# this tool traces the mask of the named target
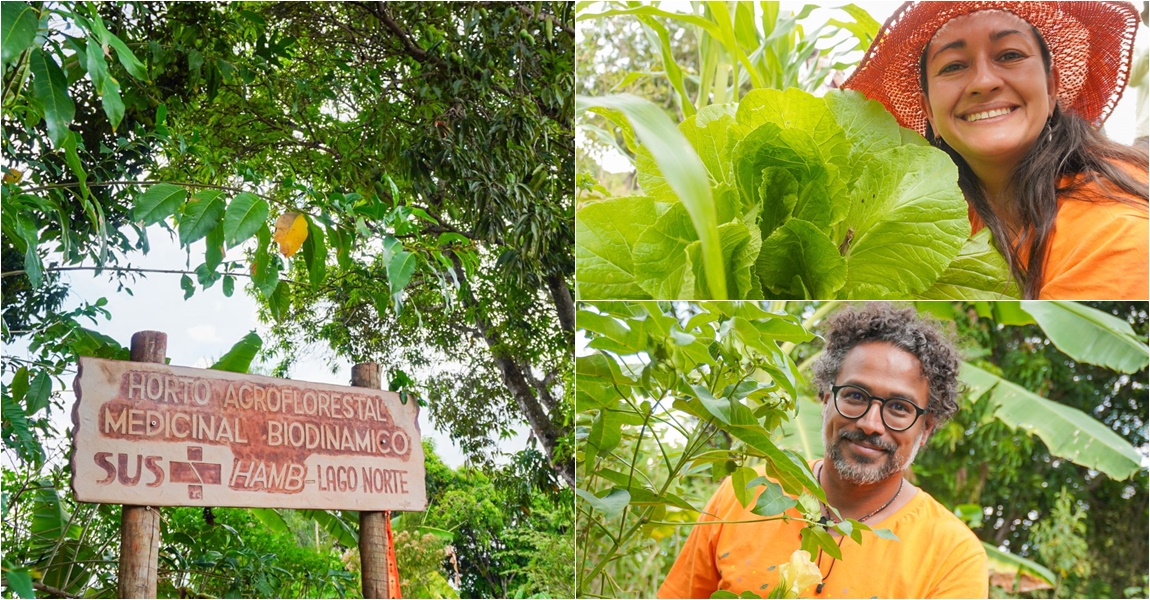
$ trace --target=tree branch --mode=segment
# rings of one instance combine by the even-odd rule
[[[87,187],[101,187],[117,185],[145,185],[168,184],[187,187],[211,189],[241,193],[246,192],[276,204],[280,204],[280,202],[271,197],[247,190],[230,186],[172,181],[107,181],[87,183]],[[48,190],[75,187],[81,185],[78,181],[45,185],[21,190],[25,193],[31,193]]]
[[[198,275],[195,271],[164,269],[154,269],[130,267],[94,266],[70,266],[66,267],[48,267],[41,270],[45,272],[78,271],[111,271],[124,272],[193,275]],[[219,275],[228,276],[252,278],[252,275],[248,273],[227,271]],[[25,270],[16,270],[0,273],[0,278],[24,274]],[[284,278],[280,278],[280,281],[296,285],[301,283],[294,280]]]
[[[576,35],[575,34],[574,28],[561,23],[557,17],[552,18],[552,23],[563,31],[572,36]],[[532,19],[537,20],[543,20],[528,7],[519,3],[517,7],[520,12]]]

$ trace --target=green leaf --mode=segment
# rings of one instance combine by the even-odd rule
[[[235,281],[235,277],[228,275],[223,278],[222,285],[222,290],[225,296],[230,298],[234,294]]]
[[[582,207],[575,215],[576,242],[576,288],[580,298],[642,299],[650,297],[638,283],[638,276],[633,257],[634,247],[647,226],[657,219],[654,200],[646,197],[624,197],[592,202]]]
[[[285,519],[277,510],[269,508],[249,508],[248,511],[273,532],[278,533],[285,533],[291,531],[290,527]]]
[[[210,367],[211,369],[238,373],[248,373],[253,360],[262,347],[262,339],[253,331],[246,335],[238,342],[214,364]]]
[[[269,206],[266,200],[249,192],[241,192],[235,196],[227,206],[224,217],[224,231],[225,241],[229,247],[234,247],[256,234],[262,226],[266,227],[269,211]]]
[[[824,99],[795,88],[790,88],[783,91],[771,89],[755,89],[745,95],[739,104],[736,116],[737,124],[732,127],[732,135],[742,138],[766,123],[770,123],[782,130],[792,129],[804,132],[814,144],[818,164],[844,164],[851,149],[851,144]]]
[[[309,232],[304,241],[302,249],[304,260],[309,273],[309,279],[312,285],[319,285],[326,278],[326,264],[328,252],[323,228],[316,225],[311,218],[307,217]]]
[[[674,204],[639,235],[632,252],[634,272],[640,286],[650,298],[663,299],[695,299],[697,289],[694,269],[686,254],[687,247],[698,239],[696,232],[686,208],[681,204]],[[722,267],[721,248],[718,267]]]
[[[92,209],[90,189],[87,184],[88,176],[84,168],[78,153],[79,145],[83,143],[79,134],[73,131],[68,131],[60,146],[65,150],[65,160],[73,174],[77,177],[80,186],[85,212],[98,230],[101,225],[98,218]]]
[[[222,262],[225,254],[224,241],[224,236],[222,223],[219,223],[206,234],[205,245],[205,264],[208,269],[214,271]]]
[[[394,252],[387,266],[387,273],[389,286],[393,297],[405,289],[416,269],[418,264],[417,255],[401,249]]]
[[[722,183],[733,183],[733,174],[728,143],[730,127],[735,123],[736,104],[724,104],[704,107],[696,114],[683,121],[679,126],[680,131],[696,151],[703,162],[714,185]],[[647,221],[635,221],[641,223]]]
[[[184,292],[184,300],[190,299],[194,295],[196,287],[194,281],[186,274],[181,276],[180,284]]]
[[[726,276],[723,266],[717,219],[706,169],[689,142],[660,108],[645,100],[629,95],[619,95],[594,98],[577,96],[577,106],[580,111],[595,105],[622,111],[627,115],[638,137],[651,153],[674,194],[687,211],[696,230],[696,238],[702,242],[702,252],[708,288],[713,298],[722,300],[727,298]]]
[[[1021,293],[1010,271],[1005,259],[991,244],[991,235],[989,229],[985,228],[966,241],[959,253],[933,285],[920,296],[925,299],[942,300],[999,300],[1020,298]]]
[[[27,569],[9,569],[5,568],[5,575],[8,589],[19,597],[31,599],[36,598],[33,587],[32,579]],[[7,19],[7,14],[4,18]]]
[[[912,146],[901,146],[873,155],[869,165],[852,190],[848,215],[840,227],[853,231],[853,240],[846,250],[847,280],[843,290],[849,299],[877,299],[920,294],[929,288],[958,255],[969,235],[969,225],[966,202],[957,186],[957,168],[947,154],[933,148]]]
[[[51,378],[46,371],[40,371],[31,381],[24,397],[27,416],[31,417],[48,405],[52,390],[52,383]]]
[[[73,351],[79,356],[89,356],[100,358],[127,360],[128,350],[122,346],[113,338],[95,331],[80,327],[76,327],[68,334],[72,337],[70,343]]]
[[[802,529],[800,534],[802,539],[801,546],[806,550],[808,546],[808,539],[817,548],[821,549],[830,556],[838,560],[842,559],[841,549],[830,534],[820,527],[810,526]],[[816,555],[812,552],[811,557]]]
[[[125,107],[121,98],[119,82],[108,73],[108,69],[103,50],[97,40],[90,37],[87,41],[85,57],[88,73],[92,80],[94,87],[99,95],[106,114],[114,132],[117,129],[125,113]]]
[[[1142,457],[1138,450],[1106,426],[1080,410],[1051,401],[973,365],[963,362],[960,369],[960,379],[968,386],[972,397],[991,402],[995,410],[994,416],[1010,427],[1038,437],[1043,441],[1052,455],[1104,473],[1113,479],[1120,480],[1133,476],[1140,470]]]
[[[880,538],[886,539],[894,541],[902,541],[891,530],[883,528],[877,529],[872,529],[873,533]]]
[[[576,488],[576,492],[577,496],[589,505],[594,510],[602,512],[609,518],[613,517],[622,511],[630,503],[630,493],[626,489],[619,487],[613,487],[602,497],[581,488]]]
[[[301,510],[296,512],[305,518],[316,522],[326,532],[346,547],[358,547],[358,526],[353,526],[335,510]]]
[[[723,428],[732,436],[744,442],[767,459],[765,467],[767,475],[779,482],[788,493],[797,495],[805,488],[825,502],[825,495],[805,463],[784,453],[771,441],[768,433],[758,422],[749,408],[737,400],[714,397],[706,387],[698,385],[691,385],[697,404],[688,400],[682,407],[703,419],[713,417],[728,426]]]
[[[756,266],[758,276],[768,297],[790,299],[833,298],[838,290],[843,287],[847,276],[847,266],[834,243],[814,225],[802,219],[791,219],[764,240]]]
[[[187,196],[187,192],[184,187],[166,183],[162,183],[151,186],[142,194],[137,196],[133,211],[133,218],[146,226],[161,222],[168,217],[175,214]]]
[[[258,238],[257,247],[253,257],[252,274],[252,280],[262,297],[266,299],[271,298],[279,284],[280,264],[276,256],[269,251],[269,245],[271,241],[271,232],[265,224],[258,228]]]
[[[753,468],[743,466],[735,470],[731,476],[731,483],[735,496],[742,506],[745,507],[749,505],[753,492],[748,489],[750,482],[756,479],[757,475]]]
[[[2,61],[5,68],[13,61],[26,49],[32,46],[38,27],[38,18],[36,10],[25,2],[3,2],[0,6],[0,20],[3,24],[0,28],[0,38],[2,38]]]
[[[622,438],[621,428],[624,423],[624,418],[618,411],[606,409],[601,410],[592,425],[590,433],[586,441],[587,463],[593,463],[596,455],[605,456],[619,444]]]
[[[764,479],[765,485],[763,491],[756,501],[756,507],[750,512],[762,516],[772,516],[779,515],[792,508],[797,505],[797,500],[785,494],[783,489],[778,483]]]
[[[1076,361],[1102,366],[1124,373],[1135,373],[1146,368],[1150,359],[1150,350],[1145,341],[1136,335],[1128,322],[1096,309],[1073,302],[1055,301],[1043,302],[1030,301],[1021,303],[1021,308],[1034,318],[1055,346]]]
[[[3,396],[0,400],[0,412],[3,416],[4,425],[3,430],[6,445],[12,435],[16,435],[17,447],[21,456],[36,463],[41,463],[44,459],[43,449],[38,438],[32,431],[23,407],[15,402],[7,396]]]
[[[225,204],[223,197],[223,192],[216,190],[201,190],[190,198],[178,223],[179,239],[182,246],[186,246],[205,237],[219,225],[224,214]]]
[[[75,105],[68,93],[67,77],[53,59],[39,48],[34,48],[30,56],[30,68],[34,76],[32,89],[34,97],[41,102],[50,139],[56,147],[61,145],[75,116]]]
[[[39,287],[42,281],[42,273],[41,260],[37,251],[37,244],[34,237],[32,243],[27,243],[24,260],[24,266],[25,274],[33,288]],[[35,230],[32,234],[35,235]]]
[[[123,41],[106,29],[99,14],[93,8],[90,21],[93,30],[102,45],[112,47],[116,52],[117,57],[122,66],[133,76],[141,80],[148,81],[148,76],[145,68]]]
[[[94,86],[98,93],[102,90],[105,80],[108,75],[107,63],[104,57],[104,54],[98,41],[92,37],[88,37],[86,43],[85,60],[88,74],[92,81]]]

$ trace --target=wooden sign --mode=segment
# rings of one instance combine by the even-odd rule
[[[424,459],[414,400],[403,404],[396,393],[357,387],[345,387],[217,371],[83,357],[74,386],[72,474],[73,488],[77,501],[160,506],[223,506],[276,508],[422,511],[426,506]]]

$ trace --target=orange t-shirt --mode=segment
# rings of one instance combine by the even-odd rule
[[[867,525],[891,530],[901,541],[878,538],[874,533],[864,531],[861,545],[846,537],[840,547],[844,558],[833,563],[824,552],[819,571],[826,576],[824,590],[816,595],[814,586],[801,592],[803,598],[988,598],[989,578],[987,557],[981,542],[965,524],[922,490],[892,516]],[[778,566],[787,563],[800,544],[801,522],[776,520],[753,523],[694,525],[681,552],[657,594],[661,598],[707,598],[720,588],[738,594],[747,591],[764,597],[778,585]],[[698,522],[761,519],[738,503],[728,477],[708,503]],[[800,516],[794,508],[787,515]]]
[[[1058,210],[1048,244],[1048,252],[1039,299],[1052,300],[1146,300],[1150,294],[1150,223],[1146,202],[1113,189],[1134,205],[1114,200],[1114,196],[1106,193],[1096,183],[1086,182],[1073,191],[1063,193],[1058,199]],[[984,227],[972,208],[970,212],[973,234]],[[1140,175],[1128,167],[1128,172],[1137,179],[1145,178],[1145,170]],[[1060,182],[1062,187],[1069,184],[1071,179],[1067,177]]]

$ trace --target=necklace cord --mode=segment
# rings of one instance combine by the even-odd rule
[[[826,584],[827,580],[830,576],[836,563],[836,559],[832,555],[830,566],[825,576],[822,575],[821,566],[821,559],[823,555],[823,549],[820,547],[816,563],[818,569],[822,580],[816,587],[815,593],[820,595]],[[876,510],[866,515],[858,520],[860,523],[872,517],[888,507],[898,498],[906,480],[900,477],[900,483],[895,495]],[[827,509],[827,514],[820,519],[820,523],[825,527],[829,517],[830,520],[834,520],[833,514],[829,510],[829,505],[823,504]],[[820,462],[818,472],[816,476],[818,484],[822,487],[821,478],[824,463]],[[840,536],[837,546],[841,549],[845,536]],[[834,521],[837,523],[842,521]]]

